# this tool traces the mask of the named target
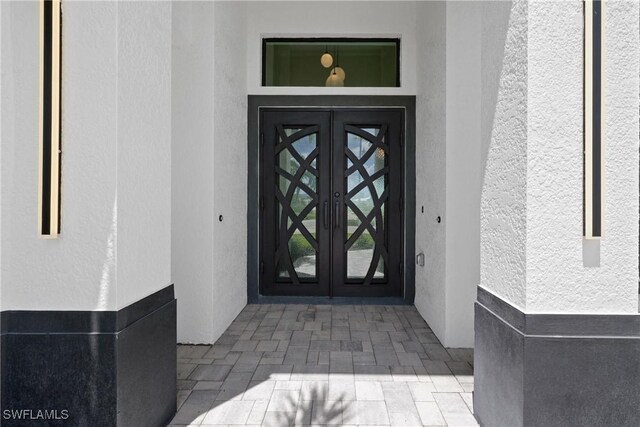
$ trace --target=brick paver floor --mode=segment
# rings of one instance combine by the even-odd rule
[[[477,424],[472,414],[473,354],[471,349],[445,349],[413,306],[351,305],[248,305],[214,345],[178,345],[178,411],[171,425],[253,425],[257,426],[338,425],[416,426],[429,425],[467,426]]]

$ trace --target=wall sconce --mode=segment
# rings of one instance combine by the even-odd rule
[[[60,90],[61,82],[61,5],[60,0],[40,0],[40,76],[39,111],[39,171],[38,200],[38,232],[41,238],[56,238],[60,231],[60,138],[61,118],[60,114],[61,104]]]
[[[602,43],[604,2],[599,0],[584,0],[584,7],[584,238],[589,239],[601,238],[603,234],[604,192],[604,172],[605,168],[603,134],[604,125],[603,102],[603,88]]]

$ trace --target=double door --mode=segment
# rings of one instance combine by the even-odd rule
[[[268,295],[324,296],[401,296],[403,287],[403,132],[404,118],[402,109],[333,109],[312,110],[268,109],[261,112],[260,229],[260,278],[261,294]]]

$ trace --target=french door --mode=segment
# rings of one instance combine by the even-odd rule
[[[334,296],[401,296],[403,287],[403,158],[402,139],[404,120],[402,109],[316,109],[312,110],[269,109],[261,111],[260,279],[262,295]]]

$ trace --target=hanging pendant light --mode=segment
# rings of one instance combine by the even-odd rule
[[[338,78],[344,82],[346,75],[344,69],[339,66],[339,51],[337,47],[336,50],[336,65],[333,69],[333,73],[335,73],[338,77]]]
[[[343,81],[345,80],[346,76],[345,70],[338,66],[337,66],[333,69],[333,73],[335,73],[338,77],[340,79]]]
[[[327,79],[325,83],[326,86],[331,87],[340,87],[344,86],[344,80],[339,78],[338,74],[336,73],[334,69]]]
[[[328,68],[333,64],[333,58],[330,53],[329,54],[326,45],[325,47],[325,52],[321,57],[320,61],[323,66],[323,67]]]
[[[336,67],[333,68],[331,72],[325,83],[326,86],[331,87],[343,87],[346,74],[342,68],[338,66],[339,56],[339,52],[336,46]]]

